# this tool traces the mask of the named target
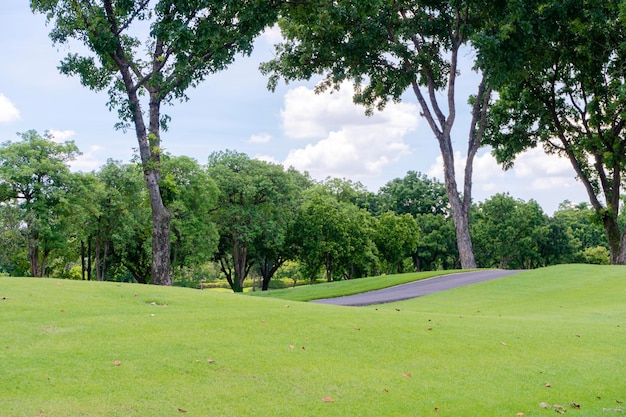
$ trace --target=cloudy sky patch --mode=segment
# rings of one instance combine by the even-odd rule
[[[0,123],[9,123],[20,119],[21,118],[19,110],[17,108],[4,94],[0,93]]]

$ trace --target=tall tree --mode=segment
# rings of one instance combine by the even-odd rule
[[[396,178],[386,183],[378,192],[382,207],[386,210],[390,210],[398,214],[411,214],[414,218],[421,214],[449,214],[449,206],[445,185],[435,179],[430,179],[425,175],[415,171],[409,171],[404,178]]]
[[[618,222],[621,200],[621,190],[626,163],[626,20],[626,8],[623,0],[586,0],[546,1],[532,0],[521,2],[505,2],[503,10],[491,17],[496,24],[477,38],[479,61],[491,83],[499,91],[499,98],[491,110],[488,143],[492,145],[497,159],[507,167],[511,167],[516,155],[527,149],[542,145],[546,152],[563,156],[569,159],[579,181],[585,186],[591,205],[601,220],[607,237],[612,264],[626,264],[626,234]]]
[[[52,251],[57,249],[68,240],[67,231],[70,209],[67,198],[72,182],[68,162],[74,159],[80,152],[73,142],[56,143],[50,134],[39,135],[35,130],[21,134],[21,142],[4,142],[0,147],[0,201],[19,208],[21,219],[25,227],[31,276],[41,277],[46,275],[47,262]]]
[[[407,213],[399,215],[391,211],[388,211],[380,216],[376,222],[374,238],[379,255],[386,264],[386,273],[404,273],[404,261],[413,255],[417,249],[419,238],[419,227],[414,217]]]
[[[172,275],[174,280],[177,270],[199,264],[213,257],[219,239],[216,225],[210,219],[212,211],[216,208],[218,192],[217,186],[210,176],[206,168],[200,165],[196,160],[186,156],[175,157],[167,155],[164,159],[162,187],[163,197],[172,214],[172,247],[171,251],[172,259]]]
[[[491,91],[483,78],[471,100],[473,104],[468,132],[467,152],[462,191],[457,185],[452,131],[456,118],[456,87],[459,74],[459,53],[483,20],[486,5],[470,1],[387,1],[383,0],[365,1],[339,0],[335,1],[313,0],[286,9],[280,24],[285,42],[277,47],[277,57],[262,66],[262,71],[270,75],[269,87],[274,88],[280,76],[286,80],[309,79],[315,74],[323,74],[325,78],[317,87],[317,91],[340,87],[347,79],[355,83],[354,102],[365,105],[369,114],[374,108],[383,109],[389,100],[398,101],[407,89],[413,92],[438,143],[444,163],[445,184],[455,225],[457,241],[461,262],[464,268],[476,267],[469,230],[469,212],[471,201],[473,160],[481,144],[485,117]]]
[[[284,232],[278,229],[288,226],[283,217],[291,215],[283,210],[291,204],[294,193],[293,176],[286,173],[281,166],[253,159],[244,154],[231,151],[213,153],[209,158],[208,171],[217,184],[219,191],[217,207],[212,214],[212,220],[217,224],[220,240],[216,257],[233,291],[241,293],[246,278],[255,261],[269,254],[272,250],[269,245],[262,244],[262,239],[267,238],[283,239]],[[262,245],[257,248],[255,244]]]
[[[110,109],[117,108],[120,118],[119,126],[125,128],[132,124],[137,138],[144,176],[149,193],[152,217],[152,259],[151,272],[153,284],[171,285],[170,268],[170,213],[164,204],[161,194],[161,133],[167,126],[168,117],[161,113],[161,105],[177,99],[186,99],[185,91],[199,83],[209,75],[226,68],[238,54],[250,54],[254,39],[277,18],[277,1],[255,0],[240,2],[225,0],[192,0],[188,1],[168,0],[30,0],[33,11],[45,14],[54,25],[50,35],[55,44],[70,44],[74,38],[86,46],[90,54],[69,54],[61,63],[60,69],[63,74],[79,76],[82,84],[96,91],[108,89]]]
[[[477,259],[482,267],[515,268],[529,268],[536,267],[540,260],[540,245],[547,237],[549,230],[547,223],[547,218],[538,204],[532,200],[528,202],[517,200],[507,194],[497,194],[477,205],[473,216],[472,231],[475,239]]]

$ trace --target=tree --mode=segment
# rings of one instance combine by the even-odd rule
[[[323,268],[327,281],[355,278],[365,275],[371,270],[375,260],[371,228],[371,215],[353,204],[343,201],[338,201],[336,195],[329,194],[327,189],[322,184],[312,188],[305,193],[304,200],[298,211],[293,229],[292,240],[297,249],[298,258],[303,266],[303,272],[312,283]]]
[[[404,263],[405,259],[412,256],[416,251],[419,239],[419,227],[416,221],[411,214],[406,213],[401,215],[388,211],[380,216],[377,220],[374,239],[379,255],[387,264],[386,273],[400,273],[404,272]]]
[[[534,201],[525,202],[515,199],[507,194],[497,194],[477,205],[473,218],[472,229],[476,248],[477,258],[481,267],[516,268],[530,268],[537,265],[540,260],[540,242],[544,240],[549,231],[547,227],[547,218],[538,204]]]
[[[163,162],[163,176],[161,189],[164,201],[169,208],[172,214],[171,235],[171,263],[173,280],[177,269],[194,266],[212,258],[216,250],[219,238],[216,225],[211,220],[211,215],[217,206],[218,188],[206,169],[194,159],[184,156],[177,157],[166,155]]]
[[[50,34],[54,44],[69,44],[73,38],[84,44],[91,53],[86,55],[70,54],[61,62],[60,71],[67,75],[77,75],[86,87],[98,91],[108,88],[110,110],[117,107],[120,118],[119,127],[127,128],[132,122],[137,139],[144,176],[150,199],[152,226],[152,246],[151,283],[171,286],[170,267],[170,213],[163,202],[160,189],[161,177],[161,131],[166,129],[168,117],[161,113],[161,106],[177,99],[186,99],[185,90],[198,84],[208,75],[224,69],[232,62],[237,54],[250,54],[254,40],[264,28],[274,23],[277,17],[277,2],[261,0],[238,2],[222,0],[193,0],[189,1],[167,0],[150,1],[146,0],[31,0],[31,8],[36,12],[43,13],[54,26]],[[142,41],[138,34],[146,34],[146,39]],[[142,105],[148,106],[146,114]]]
[[[456,118],[456,85],[459,72],[459,52],[484,20],[488,4],[463,1],[365,1],[339,0],[331,2],[314,0],[286,8],[280,24],[285,42],[277,46],[275,59],[262,65],[262,71],[270,75],[269,88],[274,89],[280,76],[286,80],[309,79],[315,74],[323,74],[325,78],[317,87],[318,92],[333,88],[338,89],[346,79],[355,83],[354,102],[365,105],[369,114],[374,108],[383,109],[389,100],[398,101],[406,90],[412,90],[438,143],[444,163],[445,185],[455,225],[457,241],[461,262],[464,268],[476,267],[469,230],[473,160],[481,144],[486,113],[491,91],[483,77],[472,100],[471,122],[468,128],[468,145],[462,193],[458,190],[455,173],[452,131]]]
[[[480,65],[499,94],[499,98],[491,110],[487,142],[493,146],[496,157],[506,167],[512,167],[516,154],[539,145],[547,152],[568,158],[579,180],[585,186],[591,205],[603,223],[613,264],[626,264],[626,235],[618,223],[621,188],[626,167],[626,50],[626,11],[623,0],[606,0],[534,1],[506,2],[501,12],[492,16],[496,24],[476,38]]]
[[[261,232],[255,239],[253,256],[262,281],[262,291],[268,291],[270,281],[278,270],[288,261],[296,258],[296,249],[291,238],[294,232],[296,214],[302,201],[301,194],[310,185],[306,177],[294,170],[287,170],[285,179],[292,181],[288,188],[284,188],[283,192],[288,194],[282,196],[282,200],[277,205],[267,212],[264,226]]]
[[[378,194],[383,208],[394,212],[398,214],[403,214],[407,213],[415,217],[421,214],[449,214],[449,205],[445,187],[444,185],[435,179],[430,179],[426,175],[413,171],[409,171],[404,178],[397,178],[390,181],[380,188]]]
[[[212,215],[213,221],[217,224],[220,240],[216,257],[233,291],[238,292],[243,291],[243,283],[253,265],[256,256],[263,259],[277,248],[268,243],[262,242],[265,238],[278,240],[274,243],[280,243],[284,238],[285,231],[280,229],[289,225],[284,220],[293,214],[285,210],[292,202],[295,187],[292,177],[285,172],[282,167],[262,161],[250,159],[247,155],[231,151],[213,153],[209,158],[208,170],[210,175],[215,181],[219,189],[217,208]]]
[[[455,235],[454,224],[449,218],[442,214],[425,213],[427,214],[417,214],[416,220],[419,226],[420,234],[416,250],[412,255],[413,259],[414,267],[416,271],[458,268],[458,251],[455,242]]]
[[[20,134],[22,140],[18,142],[4,142],[0,147],[0,201],[18,208],[20,212],[20,219],[23,223],[27,240],[29,262],[31,276],[42,277],[46,275],[47,262],[51,253],[65,244],[68,238],[67,231],[71,209],[67,200],[71,188],[72,176],[67,163],[75,158],[79,153],[78,149],[72,141],[61,143],[54,142],[52,136],[46,133],[42,136],[33,130]]]

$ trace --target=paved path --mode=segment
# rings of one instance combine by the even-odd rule
[[[313,302],[345,306],[363,306],[375,304],[380,304],[414,298],[458,287],[495,279],[518,273],[523,271],[517,270],[485,270],[445,275],[431,278],[387,288],[353,295],[334,298],[314,300]]]

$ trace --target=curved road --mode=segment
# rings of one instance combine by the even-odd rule
[[[346,306],[362,306],[392,302],[418,297],[459,287],[495,279],[522,272],[521,270],[486,270],[480,271],[466,272],[440,276],[413,282],[383,289],[353,295],[334,298],[314,300],[313,302],[327,304]]]

